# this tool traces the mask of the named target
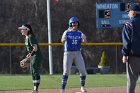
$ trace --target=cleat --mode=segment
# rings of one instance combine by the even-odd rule
[[[83,93],[87,93],[86,89],[82,88],[81,91]]]

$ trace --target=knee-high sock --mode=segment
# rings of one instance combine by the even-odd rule
[[[36,76],[33,76],[33,78],[34,90],[36,90],[37,91],[40,84],[40,75]]]
[[[80,81],[81,87],[84,87],[85,85],[86,76],[80,76]]]
[[[62,77],[62,81],[61,88],[62,89],[64,90],[66,86],[68,77],[67,75],[63,75]]]

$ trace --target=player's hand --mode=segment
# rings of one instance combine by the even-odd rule
[[[128,56],[123,56],[122,59],[123,64],[124,63],[128,62]]]
[[[27,71],[29,67],[30,59],[26,57],[25,59],[24,57],[24,59],[20,61],[20,67],[21,67],[23,72],[26,72]]]
[[[84,43],[88,42],[87,41],[85,34],[83,34],[82,37],[82,42]]]
[[[86,37],[84,33],[82,36],[83,39],[86,39]]]

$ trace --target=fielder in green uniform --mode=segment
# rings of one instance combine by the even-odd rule
[[[21,34],[25,36],[25,44],[28,52],[29,52],[27,56],[30,57],[31,61],[30,62],[30,72],[32,75],[32,76],[34,87],[33,91],[30,93],[38,93],[38,89],[40,82],[40,68],[42,57],[41,51],[40,51],[37,40],[36,39],[34,34],[33,33],[31,26],[29,24],[25,24],[18,28],[20,30]]]

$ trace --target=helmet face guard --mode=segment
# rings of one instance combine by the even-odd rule
[[[79,21],[77,17],[71,17],[69,20],[69,27],[72,27],[72,23],[77,22],[78,22],[78,28],[79,26]]]

